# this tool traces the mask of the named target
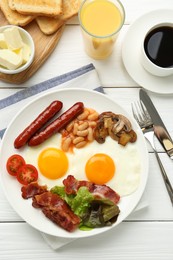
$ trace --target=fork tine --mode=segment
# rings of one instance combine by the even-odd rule
[[[147,113],[146,109],[141,101],[139,101],[141,110],[144,115],[146,115],[146,111]]]
[[[139,121],[136,111],[135,113],[135,106],[134,108],[135,104],[133,102],[131,105],[133,116],[138,123]]]
[[[141,121],[144,121],[145,119],[145,115],[141,105],[141,103],[142,102],[138,101],[136,103],[136,107],[138,108],[137,112],[138,110],[138,115]]]
[[[150,116],[146,108],[142,102],[141,101],[137,101],[131,104],[132,110],[133,115],[135,119],[141,128],[150,126],[151,124],[152,126],[152,121]]]
[[[141,121],[144,121],[144,115],[141,105],[139,101],[136,101],[136,102],[132,104],[132,112],[134,117],[139,124]]]
[[[147,110],[147,109],[144,104],[140,101],[141,107],[142,110],[146,118],[150,121],[152,121],[150,116]]]

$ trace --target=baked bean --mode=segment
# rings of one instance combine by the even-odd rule
[[[85,121],[78,126],[78,130],[81,131],[87,129],[89,125],[87,121]]]
[[[98,114],[94,109],[90,108],[85,108],[83,113],[78,116],[77,118],[67,125],[64,131],[68,132],[66,133],[64,133],[64,137],[62,143],[62,148],[64,151],[68,151],[70,148],[72,144],[77,148],[81,148],[85,146],[88,142],[92,142],[94,139],[94,127],[95,129],[97,123],[96,122],[98,119]]]
[[[88,141],[93,141],[94,140],[93,131],[93,130],[90,126],[88,129],[88,136],[87,137]]]
[[[77,136],[84,137],[88,135],[88,129],[84,129],[86,130],[78,131],[77,132]]]
[[[66,130],[69,132],[71,132],[74,126],[74,121],[70,122],[66,127]]]
[[[89,113],[89,111],[88,110],[84,110],[84,112],[80,114],[77,118],[79,120],[84,120],[88,117]]]
[[[87,141],[83,141],[78,143],[74,146],[77,148],[83,148],[87,143]]]
[[[72,139],[69,137],[67,137],[63,140],[62,145],[62,150],[66,152],[68,151],[72,142]]]
[[[96,123],[97,125],[96,121],[90,121],[88,122],[89,126],[93,128],[94,127],[96,127]]]
[[[73,144],[75,144],[75,145],[80,142],[84,141],[84,137],[75,137],[73,140]]]
[[[93,121],[97,120],[98,118],[98,114],[99,113],[95,112],[93,113],[88,116],[88,120]]]
[[[87,108],[87,109],[89,112],[91,114],[95,112],[95,110],[91,108]]]
[[[76,123],[74,123],[73,130],[73,134],[76,135],[78,130],[78,124]]]

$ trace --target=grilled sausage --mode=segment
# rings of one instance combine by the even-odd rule
[[[14,142],[14,146],[17,150],[18,149],[25,145],[32,136],[42,127],[57,113],[60,111],[63,105],[61,101],[55,100],[41,113],[38,116],[34,121],[23,130],[15,140]]]
[[[81,102],[77,102],[71,107],[56,119],[52,122],[44,129],[38,133],[31,138],[28,143],[29,146],[36,146],[42,143],[54,134],[61,130],[63,128],[69,123],[76,117],[81,113],[83,112],[84,108],[84,104]]]

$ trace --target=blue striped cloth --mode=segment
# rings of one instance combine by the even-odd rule
[[[0,111],[1,115],[0,126],[0,138],[2,138],[6,128],[11,120],[22,107],[32,100],[37,96],[49,91],[62,88],[78,87],[83,88],[93,89],[98,91],[104,93],[99,80],[97,73],[92,63],[87,65],[80,68],[64,74],[45,81],[30,87],[20,90],[14,94],[0,100]]]

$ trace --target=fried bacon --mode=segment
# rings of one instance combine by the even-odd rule
[[[63,183],[65,187],[65,192],[68,194],[76,194],[79,188],[83,186],[87,187],[90,192],[97,197],[102,198],[104,197],[109,199],[116,204],[119,202],[120,198],[119,194],[118,194],[113,190],[109,187],[105,185],[97,185],[91,182],[87,181],[79,181],[74,178],[74,176],[70,175],[65,179],[64,179]]]
[[[25,186],[24,186],[21,188],[22,196],[25,200],[26,199],[31,198],[36,195],[41,194],[47,191],[47,187],[46,185],[42,186],[38,185],[38,183],[37,182],[33,182],[29,184]]]
[[[21,192],[22,190],[22,197],[25,199],[32,198],[33,201],[32,206],[36,208],[40,208],[46,217],[48,218],[59,226],[66,230],[70,232],[74,231],[80,224],[81,220],[77,215],[75,215],[67,203],[58,195],[51,192],[47,190],[47,186],[39,186],[37,182],[33,182],[26,186],[22,187]],[[109,187],[105,185],[97,185],[91,182],[85,180],[81,181],[76,180],[73,175],[69,175],[66,179],[64,179],[63,183],[65,187],[65,192],[68,194],[76,194],[79,188],[83,186],[87,187],[90,192],[97,198],[107,198],[116,204],[120,201],[120,196],[113,190]]]
[[[61,227],[70,232],[74,231],[78,226],[80,222],[80,218],[76,215],[75,215],[66,202],[57,195],[48,191],[38,195],[34,196],[33,199],[33,207],[37,208],[41,208],[45,216]]]

